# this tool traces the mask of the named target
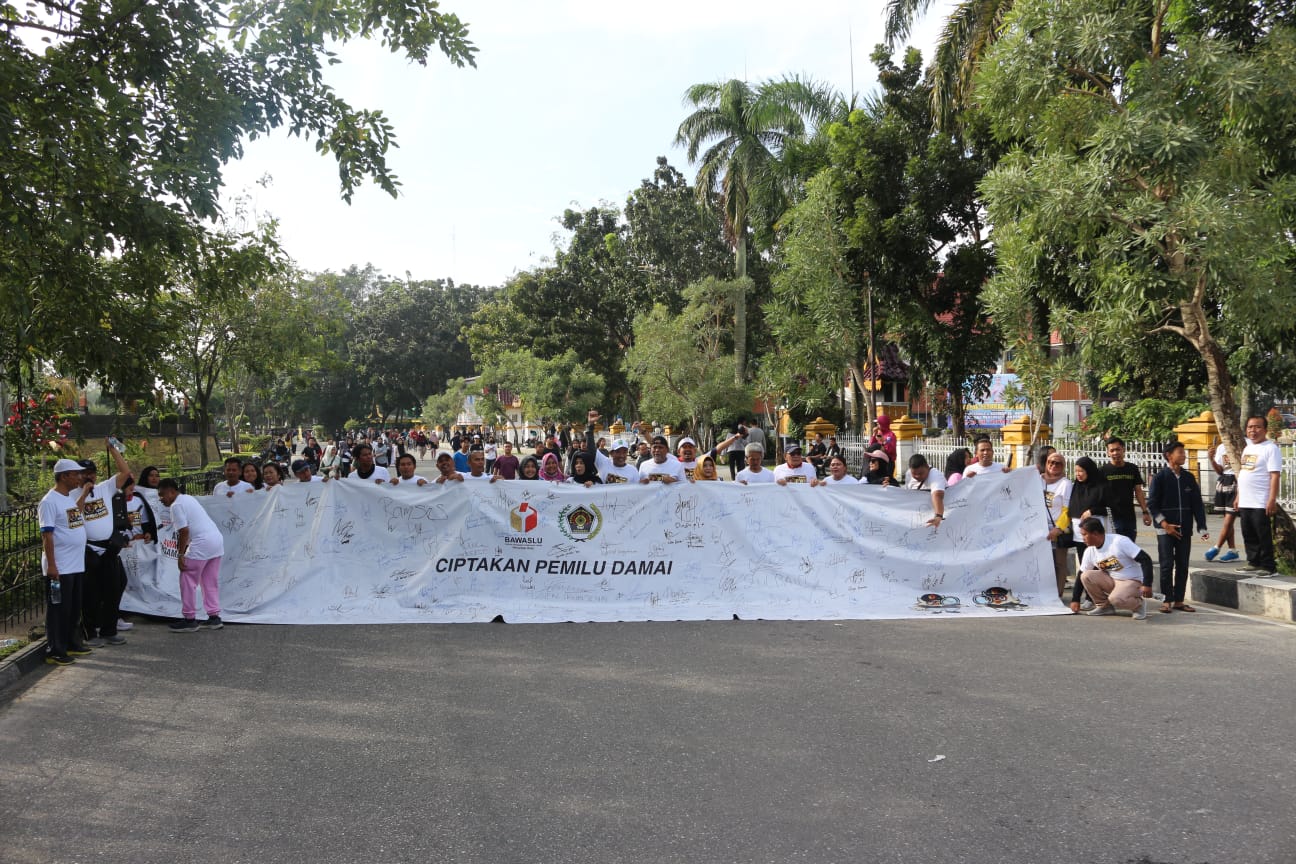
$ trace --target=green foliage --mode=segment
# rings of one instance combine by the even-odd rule
[[[540,359],[520,349],[499,355],[494,362],[483,369],[480,383],[483,392],[506,390],[520,398],[524,415],[531,420],[545,422],[583,424],[589,410],[599,407],[606,393],[606,378],[581,360],[572,349],[550,359]]]
[[[395,134],[382,112],[354,108],[325,81],[324,67],[337,63],[336,45],[369,37],[423,65],[435,50],[457,65],[474,64],[475,50],[460,19],[440,10],[438,0],[288,0],[276,3],[193,3],[176,0],[132,3],[38,1],[4,5],[0,35],[0,96],[5,128],[0,154],[0,200],[6,223],[0,241],[0,365],[11,380],[31,381],[45,360],[77,378],[103,375],[123,390],[150,390],[155,355],[153,303],[175,267],[201,247],[206,224],[219,216],[223,164],[242,155],[244,142],[280,129],[315,140],[316,151],[336,156],[342,195],[347,200],[367,177],[393,195],[399,184],[385,160]],[[67,327],[63,315],[75,308],[79,327]]]
[[[678,426],[686,421],[690,428],[703,435],[712,413],[718,410],[731,414],[750,411],[751,392],[736,383],[721,358],[728,352],[729,312],[736,298],[749,290],[750,280],[723,280],[708,278],[685,288],[686,306],[677,316],[660,304],[635,319],[635,344],[626,352],[625,369],[632,382],[639,388],[641,415],[660,423]]]
[[[1164,442],[1174,437],[1174,428],[1187,420],[1197,416],[1209,407],[1203,403],[1188,401],[1172,401],[1150,398],[1140,400],[1126,406],[1101,408],[1094,409],[1080,425],[1080,431],[1087,436],[1109,437],[1113,435],[1128,440]]]
[[[1296,284],[1289,232],[1296,196],[1295,148],[1289,131],[1296,118],[1296,33],[1288,26],[1274,26],[1250,44],[1195,30],[1192,14],[1155,18],[1165,4],[1119,4],[1098,0],[1017,0],[980,71],[977,96],[1000,139],[1021,142],[982,183],[1001,265],[986,295],[997,322],[1008,331],[1057,332],[1074,345],[1084,367],[1104,374],[1151,332],[1175,333],[1201,357],[1212,409],[1230,450],[1242,444],[1230,354],[1247,345],[1264,356],[1292,342]]]

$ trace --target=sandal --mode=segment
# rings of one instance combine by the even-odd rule
[[[1193,612],[1198,611],[1193,607],[1186,604],[1178,604],[1173,607],[1175,611],[1189,612]]]
[[[1172,613],[1176,609],[1168,602],[1161,604],[1159,611],[1162,613],[1168,614]]]

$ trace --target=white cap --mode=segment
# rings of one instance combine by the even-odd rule
[[[628,444],[622,439],[615,439],[610,446],[610,451],[614,451],[624,449],[628,450],[629,448]]]
[[[691,445],[695,447],[697,446],[696,442],[690,437],[685,437],[678,442],[677,447],[681,447],[686,444]]]
[[[53,471],[55,475],[68,472],[79,472],[83,470],[81,465],[77,462],[70,459],[62,458],[56,461]]]

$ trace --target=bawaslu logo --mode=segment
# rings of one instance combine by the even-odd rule
[[[566,538],[579,542],[591,539],[597,535],[601,529],[602,523],[601,511],[594,504],[569,506],[560,511],[558,527]]]
[[[538,513],[531,503],[524,501],[509,511],[509,521],[511,529],[519,536],[504,536],[504,542],[508,545],[529,547],[540,546],[544,543],[543,538],[536,536],[527,536],[538,527]]]

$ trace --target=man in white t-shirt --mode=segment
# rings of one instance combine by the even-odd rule
[[[352,450],[354,464],[351,472],[343,480],[347,481],[380,484],[390,482],[390,474],[386,468],[375,464],[373,448],[368,444],[361,443],[355,446]]]
[[[799,484],[807,484],[812,487],[818,485],[817,472],[814,466],[804,460],[804,455],[800,444],[792,443],[785,448],[785,462],[775,467],[773,474],[774,480],[778,485]]]
[[[1248,417],[1245,430],[1248,442],[1241,454],[1241,464],[1237,472],[1237,506],[1248,563],[1238,571],[1257,577],[1270,577],[1275,575],[1276,569],[1271,520],[1277,509],[1277,499],[1282,469],[1282,456],[1279,446],[1267,438],[1267,425],[1263,416]]]
[[[677,444],[677,457],[685,473],[686,479],[693,481],[697,463],[697,443],[690,437],[685,437]]]
[[[930,491],[934,516],[925,523],[937,529],[944,520],[944,497],[947,483],[942,472],[930,466],[923,454],[915,454],[909,458],[909,467],[904,479],[906,489],[922,491]]]
[[[220,562],[224,553],[223,538],[218,527],[198,501],[190,495],[180,493],[178,485],[173,478],[164,478],[159,482],[157,490],[160,502],[169,509],[172,527],[176,530],[177,560],[180,571],[180,588],[183,619],[169,625],[171,632],[194,632],[200,629],[221,630],[224,624],[220,618],[219,581]],[[195,591],[201,589],[204,608],[209,617],[200,625],[196,618],[196,602]]]
[[[630,445],[623,439],[619,438],[612,442],[612,446],[608,450],[608,455],[604,456],[599,450],[594,439],[594,424],[598,422],[600,415],[598,411],[590,411],[587,420],[589,421],[585,428],[585,457],[594,459],[594,467],[602,478],[604,483],[639,483],[639,469],[629,463],[630,455]]]
[[[253,486],[242,479],[242,462],[236,457],[230,457],[224,460],[223,471],[224,479],[213,486],[211,495],[218,496],[233,497],[236,493],[256,491]]]
[[[120,452],[109,443],[108,450],[116,462],[117,473],[102,482],[97,482],[97,466],[92,460],[83,460],[81,479],[83,493],[81,508],[85,524],[86,544],[81,610],[81,627],[87,645],[92,648],[126,643],[126,639],[118,634],[116,626],[118,607],[126,586],[126,574],[118,556],[125,541],[115,535],[119,526],[114,525],[112,500],[131,478],[129,466]]]
[[[311,464],[303,459],[297,459],[291,465],[291,470],[296,479],[300,482],[309,483],[321,483],[326,480],[319,475],[313,474],[311,468]]]
[[[494,479],[492,475],[485,470],[486,459],[484,450],[471,450],[468,455],[469,474],[463,475],[463,479],[468,482],[490,482]]]
[[[47,615],[46,622],[46,664],[67,666],[74,662],[71,655],[86,655],[93,652],[84,646],[78,622],[81,611],[82,586],[86,559],[86,535],[83,516],[78,499],[82,468],[76,461],[60,458],[54,465],[54,485],[40,501],[38,512],[42,549],[41,566],[46,582]],[[53,583],[58,583],[57,598]]]
[[[1096,606],[1086,614],[1093,616],[1113,615],[1117,608],[1131,610],[1134,620],[1143,620],[1147,617],[1143,599],[1152,595],[1153,564],[1150,555],[1127,537],[1116,533],[1107,534],[1101,518],[1089,517],[1080,522],[1081,535],[1086,548],[1082,557],[1080,580]],[[1072,602],[1072,612],[1079,612],[1079,602]]]
[[[656,482],[667,484],[678,482],[689,482],[680,461],[670,454],[666,438],[658,434],[651,439],[651,458],[639,467],[640,483],[645,484]]]
[[[752,443],[745,446],[744,451],[747,467],[739,471],[736,476],[736,481],[744,485],[752,485],[770,483],[774,483],[774,471],[763,468],[764,449],[762,444]]]
[[[1005,464],[994,462],[994,451],[993,444],[989,438],[983,437],[977,440],[974,454],[976,461],[965,467],[963,474],[964,479],[983,474],[1003,473],[1006,469]]]

